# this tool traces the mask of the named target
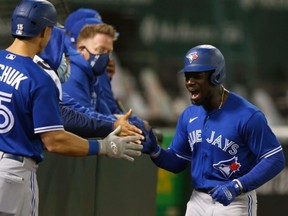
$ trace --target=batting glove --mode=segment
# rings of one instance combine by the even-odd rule
[[[142,145],[132,143],[132,142],[140,139],[136,136],[132,136],[120,137],[116,135],[121,131],[121,126],[119,126],[105,138],[104,139],[99,141],[99,154],[109,156],[107,157],[123,159],[133,162],[134,160],[133,156],[139,156],[141,155],[141,151],[143,147]]]
[[[148,154],[150,155],[155,153],[156,151],[157,153],[158,145],[157,138],[155,136],[152,129],[151,127],[146,133],[144,131],[145,136],[145,140],[141,142],[143,146],[142,153]]]
[[[242,193],[242,187],[240,182],[238,181],[240,180],[234,180],[225,184],[216,186],[216,187],[212,189],[209,193],[212,197],[214,200],[219,202],[225,206],[229,205],[232,201],[234,201],[237,196]]]

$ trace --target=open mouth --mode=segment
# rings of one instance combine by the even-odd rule
[[[195,89],[190,89],[192,90],[189,90],[191,97],[192,100],[198,100],[200,96],[200,91]]]

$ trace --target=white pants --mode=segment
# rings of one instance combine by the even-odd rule
[[[185,216],[235,216],[257,216],[257,199],[255,190],[250,192],[239,195],[231,204],[227,206],[223,206],[221,203],[214,201],[210,195],[206,193],[200,192],[194,190],[187,205],[186,213]]]
[[[38,166],[33,160],[25,157],[23,163],[15,160],[6,158],[2,158],[3,152],[0,151],[0,216],[38,216],[38,204],[39,200],[38,193],[38,186],[36,176],[36,171]]]

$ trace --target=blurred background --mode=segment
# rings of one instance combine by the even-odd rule
[[[112,86],[115,97],[120,101],[126,109],[132,108],[135,114],[149,121],[153,127],[160,128],[164,135],[163,146],[168,146],[173,134],[178,116],[189,103],[189,97],[185,90],[183,77],[177,73],[183,65],[185,53],[191,48],[200,44],[211,44],[220,49],[225,57],[227,73],[226,88],[243,96],[262,109],[274,131],[281,141],[286,153],[288,132],[286,125],[288,120],[288,63],[287,59],[288,37],[288,25],[284,23],[288,18],[288,0],[201,0],[180,0],[176,1],[158,0],[50,0],[57,8],[60,23],[64,24],[65,19],[68,14],[79,8],[89,8],[96,9],[101,15],[104,22],[113,25],[120,34],[114,46],[114,57],[117,62],[116,74],[112,80]],[[57,213],[63,208],[63,202],[58,206],[42,197],[42,215],[57,215],[95,215],[102,216],[123,215],[182,215],[191,190],[189,184],[189,170],[178,176],[156,169],[148,158],[144,158],[139,165],[127,168],[128,164],[122,164],[105,161],[83,161],[71,159],[68,163],[82,164],[79,169],[83,171],[83,167],[95,162],[91,169],[97,169],[94,174],[96,184],[91,191],[91,199],[98,205],[92,205],[91,213],[76,214],[77,210],[84,211],[88,206],[82,207],[78,200],[76,206],[70,203],[71,213],[61,210],[61,214]],[[288,198],[287,169],[274,181],[270,182],[259,190],[259,215],[281,215],[281,211],[288,210],[283,201]],[[125,175],[135,180],[144,181],[141,189],[132,189],[137,191],[137,200],[129,192],[127,200],[135,205],[129,205],[129,210],[124,208],[125,204],[117,205],[117,214],[111,212],[112,207],[102,211],[103,205],[111,205],[111,197],[115,197],[126,187],[120,182],[128,179],[120,179],[112,184],[118,185],[112,193],[111,185],[107,186],[108,179],[119,178],[118,172],[122,169],[126,170]],[[12,40],[10,33],[10,19],[13,9],[20,0],[1,0],[0,7],[0,49],[5,48]],[[40,194],[41,192],[41,178],[45,179],[45,195],[54,188],[60,187],[52,196],[64,188],[57,180],[47,189],[47,172],[52,172],[46,163],[39,176]],[[83,183],[81,178],[63,177],[63,168],[59,169],[59,174],[53,169],[56,180],[62,175],[61,179],[66,186],[69,181],[74,181]],[[64,158],[57,159],[57,165],[67,163]],[[106,178],[104,172],[117,173]],[[74,174],[79,175],[75,165],[72,170]],[[47,213],[48,209],[55,209],[54,213]],[[88,168],[87,177],[91,179],[91,174]],[[137,214],[133,212],[137,205]],[[131,177],[131,171],[136,174]],[[69,187],[64,187],[69,191]]]

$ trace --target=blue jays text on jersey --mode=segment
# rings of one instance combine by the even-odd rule
[[[202,106],[191,105],[182,113],[179,119],[174,137],[169,148],[173,150],[178,156],[187,160],[191,161],[191,171],[193,186],[197,188],[211,188],[222,182],[238,178],[246,174],[263,158],[269,157],[277,152],[282,151],[282,147],[267,123],[265,116],[259,109],[236,94],[230,93],[225,103],[221,109],[216,109],[208,113]]]
[[[216,146],[221,149],[223,150],[221,151],[227,152],[231,155],[233,155],[237,154],[237,150],[239,147],[239,145],[233,141],[226,138],[221,134],[219,135],[215,135],[216,133],[216,131],[212,130],[211,133],[211,135],[206,138],[205,142],[209,143],[212,145]],[[202,138],[201,133],[202,135],[202,130],[195,130],[191,132],[189,132],[188,138],[190,146],[193,152],[193,145],[196,143],[202,142]]]

